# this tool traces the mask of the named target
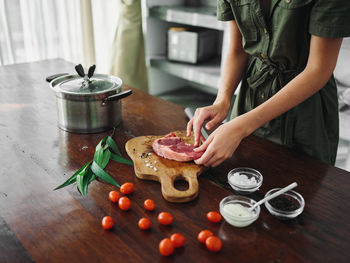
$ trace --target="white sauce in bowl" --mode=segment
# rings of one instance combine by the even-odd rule
[[[226,221],[230,224],[237,227],[244,227],[249,225],[253,222],[255,221],[254,213],[253,212],[248,210],[248,208],[243,206],[240,204],[229,203],[223,206],[223,214]]]
[[[245,207],[240,204],[234,204],[231,203],[224,205],[223,209],[225,213],[226,213],[230,216],[241,218],[248,218],[252,217],[252,212],[251,212]]]

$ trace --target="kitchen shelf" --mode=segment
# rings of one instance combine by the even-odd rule
[[[217,0],[144,0],[143,2],[143,30],[145,38],[145,45],[148,75],[148,81],[149,93],[153,95],[158,95],[185,87],[191,87],[205,92],[211,95],[217,94],[220,80],[220,71],[222,60],[226,53],[229,34],[227,24],[217,20],[216,11]],[[216,58],[196,64],[191,64],[182,62],[168,61],[168,32],[170,27],[187,27],[191,29],[208,29],[213,31],[212,33],[217,35]],[[196,1],[199,3],[194,7]]]
[[[215,58],[207,62],[194,65],[185,63],[174,62],[170,61],[165,58],[160,58],[154,59],[150,59],[150,65],[153,67],[170,74],[179,77],[188,81],[216,89],[218,88],[220,79],[220,58]]]
[[[224,30],[224,24],[220,21],[217,20],[216,13],[216,6],[202,6],[198,7],[178,6],[157,6],[149,8],[149,16],[160,19],[165,21],[188,25],[201,27],[219,30]]]

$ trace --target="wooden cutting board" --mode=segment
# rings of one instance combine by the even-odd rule
[[[193,162],[179,162],[166,159],[155,154],[152,149],[152,145],[153,141],[164,136],[140,136],[129,140],[125,146],[128,154],[134,163],[134,168],[136,176],[141,179],[159,181],[161,185],[161,191],[164,198],[169,201],[179,203],[191,201],[197,197],[199,190],[197,177],[208,168],[204,166],[197,165]],[[189,188],[183,191],[179,190],[174,187],[174,182],[179,179],[183,179],[188,182]],[[193,144],[193,136],[189,137],[186,136],[186,131],[176,131],[175,134],[186,142]]]

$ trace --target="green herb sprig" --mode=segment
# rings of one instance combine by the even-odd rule
[[[99,143],[96,148],[93,160],[87,163],[76,172],[67,180],[62,184],[54,189],[55,190],[60,189],[76,182],[79,191],[84,197],[87,193],[88,185],[98,177],[107,182],[111,184],[120,188],[120,185],[109,175],[104,170],[110,160],[129,165],[133,165],[132,161],[123,157],[116,143],[111,136],[105,136]]]

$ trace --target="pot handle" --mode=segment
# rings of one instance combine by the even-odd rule
[[[69,75],[69,73],[60,73],[58,74],[52,75],[47,77],[46,80],[47,82],[51,82],[53,80],[57,78],[65,75]]]
[[[124,91],[114,95],[112,95],[102,100],[102,104],[104,105],[107,101],[115,101],[126,97],[132,94],[132,90],[128,90]]]
[[[79,64],[75,66],[75,69],[79,76],[81,76],[83,79],[85,76],[85,74],[83,66],[80,64]]]

